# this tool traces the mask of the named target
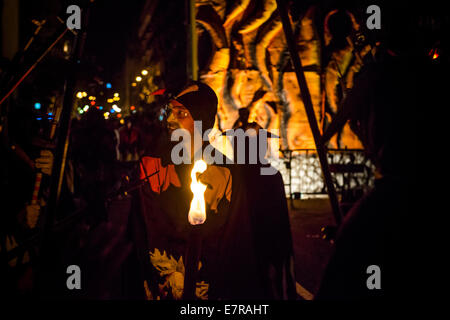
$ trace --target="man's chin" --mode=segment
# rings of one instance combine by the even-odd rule
[[[181,127],[174,125],[169,125],[168,127],[168,131],[171,136],[173,132],[179,129],[181,129]]]

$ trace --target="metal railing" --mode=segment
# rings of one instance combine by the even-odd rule
[[[315,149],[296,149],[292,150],[282,150],[283,158],[277,159],[268,159],[271,163],[282,175],[285,185],[287,198],[298,197],[299,195],[326,194],[326,186],[323,177],[317,153]],[[327,152],[327,157],[336,191],[340,194],[351,189],[359,189],[364,192],[373,187],[374,181],[374,167],[362,149],[329,149]]]

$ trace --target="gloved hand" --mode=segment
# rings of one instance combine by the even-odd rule
[[[196,283],[196,297],[201,300],[208,300],[208,298],[209,284],[204,281],[202,281]]]
[[[36,227],[40,213],[40,208],[46,206],[46,201],[45,203],[44,199],[40,199],[39,204],[26,204],[25,209],[26,214],[25,215],[25,222],[28,227],[32,229]]]
[[[31,205],[26,205],[25,210],[26,208],[26,217],[25,221],[27,226],[32,229],[35,228],[39,217],[40,211],[40,205],[38,204],[29,204]]]
[[[229,203],[231,201],[232,185],[232,179],[230,171],[228,168],[210,165],[205,172],[201,173],[198,178],[199,181],[207,186],[207,188],[204,195],[206,203],[207,203],[212,211],[216,211],[219,203],[224,195]]]
[[[52,171],[53,161],[54,158],[52,152],[48,150],[41,150],[40,155],[35,161],[35,167],[41,169],[42,172],[47,175],[50,175]]]

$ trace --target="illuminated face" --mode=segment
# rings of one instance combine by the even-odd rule
[[[176,100],[172,100],[170,103],[171,107],[171,112],[167,120],[169,131],[171,132],[176,129],[180,128],[188,130],[192,139],[194,136],[194,120],[188,109],[182,104]],[[196,85],[191,85],[178,94],[177,98],[194,91],[198,91],[199,87]]]
[[[188,109],[184,105],[173,99],[170,103],[171,107],[171,112],[167,120],[168,127],[170,132],[180,128],[188,130],[192,138],[194,135],[194,120],[191,115]]]

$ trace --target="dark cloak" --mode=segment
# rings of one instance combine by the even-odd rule
[[[293,255],[292,240],[283,182],[279,171],[274,175],[264,176],[260,174],[260,165],[234,165],[222,165],[229,169],[232,177],[232,189],[231,202],[220,201],[217,214],[207,213],[207,220],[201,227],[203,237],[201,259],[203,266],[199,277],[210,284],[208,296],[210,300],[229,299],[295,299],[295,282],[293,274]],[[181,189],[172,185],[160,194],[153,193],[147,183],[139,191],[140,209],[136,209],[137,221],[141,220],[143,224],[135,223],[135,239],[138,243],[143,277],[155,284],[155,270],[149,262],[148,253],[156,248],[167,251],[177,259],[184,254],[192,227],[187,219],[192,194],[189,188],[191,165],[180,165],[175,167],[181,183]]]

